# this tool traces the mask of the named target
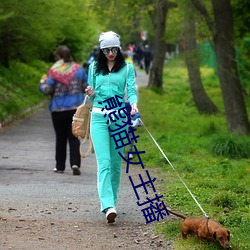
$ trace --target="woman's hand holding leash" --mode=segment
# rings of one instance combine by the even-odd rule
[[[135,104],[134,102],[131,106],[131,114],[132,116],[136,114],[137,112],[138,114],[138,110],[136,102]]]
[[[93,88],[89,86],[88,85],[86,89],[85,90],[85,91],[88,96],[90,96],[94,97],[95,96],[95,92]]]

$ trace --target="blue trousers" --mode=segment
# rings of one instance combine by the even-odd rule
[[[118,197],[118,192],[120,184],[121,176],[122,157],[117,153],[119,152],[123,155],[124,147],[117,148],[114,138],[112,136],[113,134],[118,133],[123,130],[127,130],[127,126],[117,131],[113,132],[109,131],[109,125],[112,130],[118,129],[115,123],[123,125],[122,121],[127,121],[127,118],[121,118],[115,122],[107,124],[108,118],[103,114],[92,112],[91,117],[91,122],[90,129],[91,137],[93,142],[97,163],[97,187],[100,200],[101,204],[101,211],[104,212],[107,208],[111,207],[115,207]]]

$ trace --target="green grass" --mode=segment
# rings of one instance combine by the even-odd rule
[[[144,87],[139,90],[139,108],[142,120],[166,155],[179,175],[190,189],[202,207],[210,217],[218,221],[231,231],[231,241],[232,249],[250,249],[250,227],[249,200],[250,144],[250,137],[244,136],[231,135],[227,131],[226,119],[223,113],[224,109],[218,79],[210,68],[201,68],[203,83],[208,94],[221,112],[216,115],[201,115],[197,110],[193,102],[186,69],[182,61],[175,60],[168,63],[164,71],[164,92],[160,94]],[[146,169],[154,168],[159,169],[163,181],[157,183],[157,191],[163,194],[165,204],[178,211],[184,212],[190,217],[202,217],[203,214],[184,186],[175,172],[153,142],[143,126],[137,130],[139,136],[137,148],[147,152],[141,156]],[[193,237],[187,242],[179,238],[181,219],[171,221],[162,221],[156,226],[155,231],[162,234],[168,239],[175,239],[175,249],[220,249],[213,243],[207,243],[201,248],[199,241]],[[246,100],[249,113],[250,102]]]
[[[31,107],[45,99],[44,95],[41,94],[38,89],[38,85],[41,78],[42,74],[46,73],[48,69],[48,65],[42,62],[36,61],[33,62],[29,65],[19,62],[12,61],[9,69],[0,66],[0,122],[3,122],[10,114],[17,118],[20,116],[21,111]]]

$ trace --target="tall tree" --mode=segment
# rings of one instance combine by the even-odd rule
[[[185,48],[184,46],[185,51],[186,61],[188,72],[190,85],[193,98],[197,108],[200,113],[207,113],[209,114],[218,112],[218,108],[216,106],[211,100],[207,94],[202,83],[200,72],[200,58],[199,54],[197,50],[196,37],[196,31],[195,18],[193,14],[191,15],[194,9],[191,3],[187,3],[185,7],[185,23],[184,32]]]
[[[155,27],[155,31],[153,44],[154,54],[152,65],[149,78],[148,87],[156,87],[160,89],[164,88],[163,87],[163,70],[165,58],[166,48],[166,43],[164,39],[165,32],[166,28],[166,23],[168,10],[172,7],[178,6],[174,3],[170,2],[167,0],[157,0],[156,3]]]
[[[199,0],[191,0],[194,5],[200,12],[203,15],[212,34],[215,50],[218,68],[218,73],[221,86],[224,105],[228,129],[231,132],[239,134],[250,134],[250,126],[242,89],[238,74],[234,44],[233,17],[230,0],[212,0],[213,11],[214,15],[214,22],[203,3]]]

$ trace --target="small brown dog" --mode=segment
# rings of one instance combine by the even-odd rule
[[[230,238],[230,233],[227,229],[222,227],[220,223],[209,218],[188,218],[185,216],[176,212],[174,212],[168,208],[167,209],[170,213],[179,217],[183,219],[182,228],[181,226],[182,234],[183,238],[186,239],[188,234],[193,234],[197,236],[202,241],[206,240],[211,241],[215,241],[219,243],[224,249],[231,249],[229,242]]]

